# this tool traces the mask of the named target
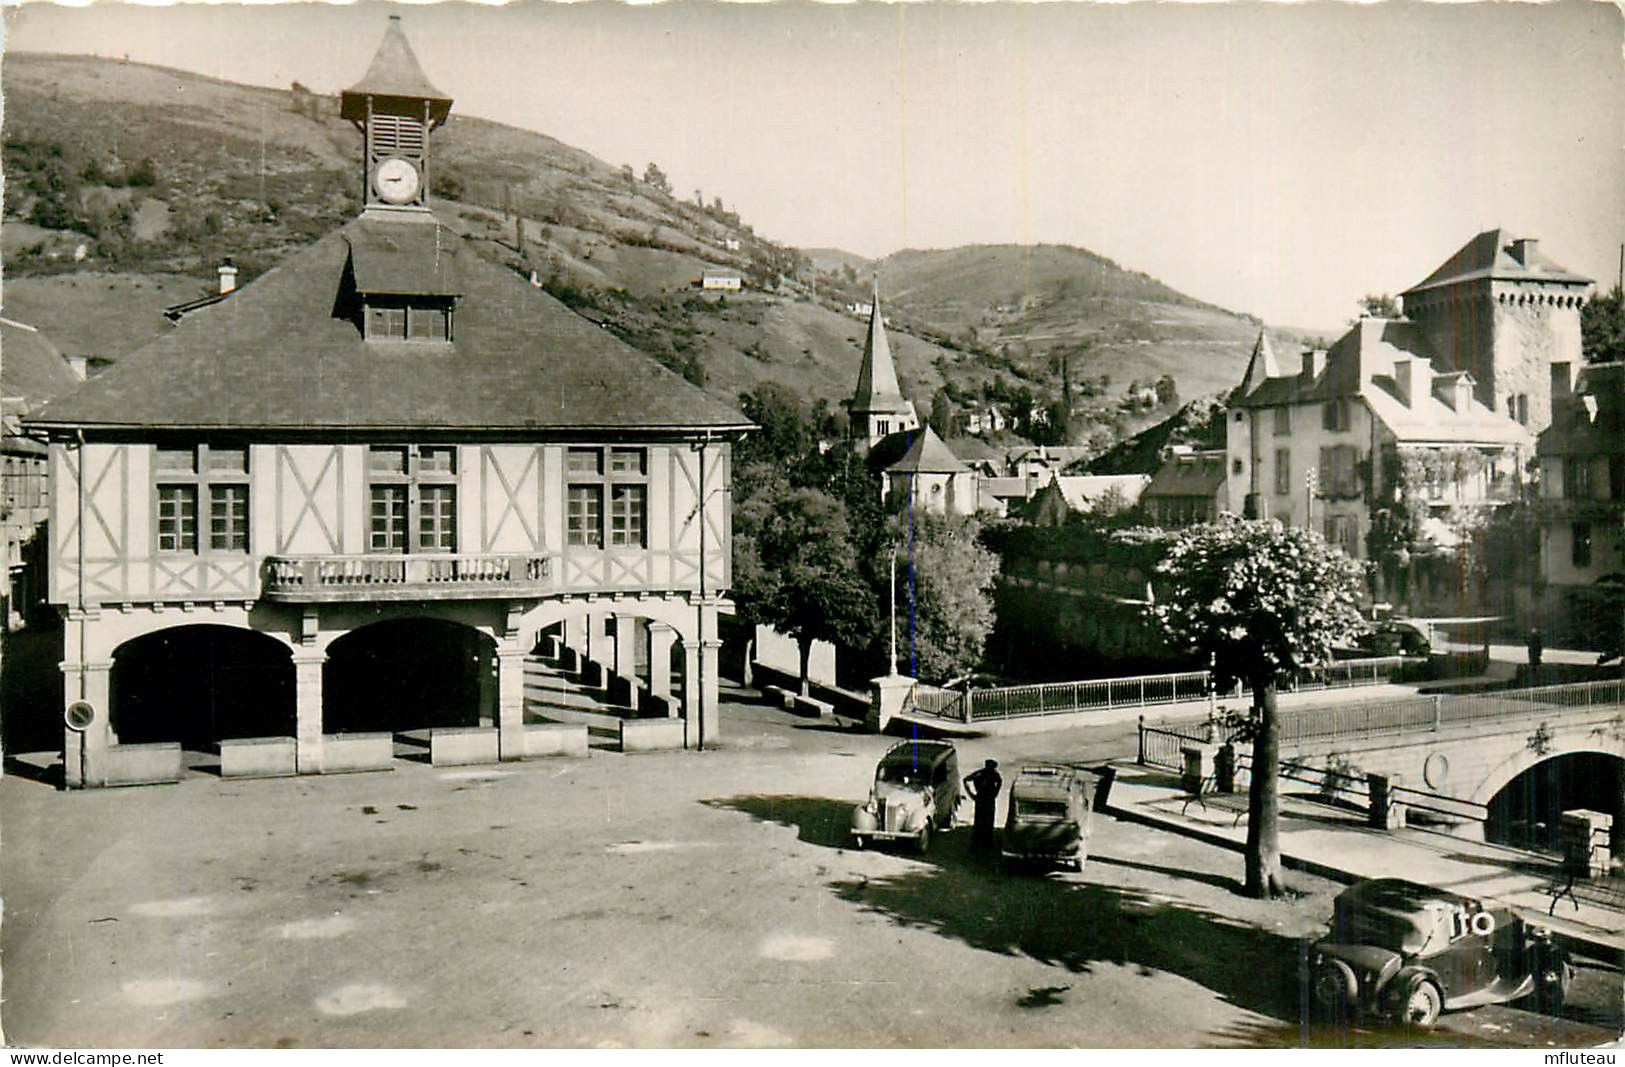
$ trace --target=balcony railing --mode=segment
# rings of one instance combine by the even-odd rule
[[[465,599],[533,594],[552,585],[553,571],[549,557],[538,555],[463,555],[459,554],[377,555],[298,557],[267,557],[263,596],[270,601],[301,602],[425,599]]]

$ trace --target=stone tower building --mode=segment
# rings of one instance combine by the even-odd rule
[[[1591,294],[1591,279],[1572,273],[1541,254],[1534,238],[1508,239],[1501,229],[1479,233],[1422,282],[1402,293],[1404,315],[1420,327],[1428,347],[1449,370],[1471,372],[1477,399],[1492,410],[1507,414],[1536,434],[1551,424],[1553,392],[1566,395],[1581,364],[1580,309]]]

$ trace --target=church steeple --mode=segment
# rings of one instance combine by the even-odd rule
[[[857,387],[849,408],[851,437],[872,444],[891,433],[919,428],[918,417],[912,405],[902,396],[885,328],[876,278],[870,321]]]
[[[341,115],[361,128],[364,140],[364,205],[366,210],[426,212],[428,203],[429,169],[429,133],[448,118],[452,100],[429,82],[405,36],[399,16],[390,16],[384,37],[364,77],[341,95]]]

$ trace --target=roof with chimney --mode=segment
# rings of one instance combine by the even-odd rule
[[[384,37],[364,77],[341,95],[341,115],[352,121],[359,121],[367,115],[367,98],[371,96],[376,104],[398,104],[408,101],[428,101],[431,122],[438,125],[446,120],[452,103],[451,98],[430,83],[406,38],[399,16],[390,16]]]
[[[884,325],[884,320],[877,286],[875,294],[858,382],[849,410],[855,414],[912,414],[913,409],[902,395]]]
[[[293,255],[223,302],[190,313],[176,328],[86,383],[77,393],[49,404],[30,420],[42,426],[298,429],[577,430],[720,429],[749,427],[749,419],[576,314],[511,271],[482,259],[463,240],[433,222],[357,220]],[[450,342],[366,340],[349,305],[351,287],[369,270],[384,282],[399,276],[456,277],[458,290]],[[437,243],[426,263],[422,235],[432,232]]]
[[[1232,401],[1232,407],[1259,408],[1323,403],[1337,399],[1361,399],[1396,438],[1404,441],[1503,444],[1529,443],[1530,431],[1509,417],[1492,411],[1471,395],[1472,378],[1464,372],[1444,373],[1436,369],[1419,327],[1409,321],[1369,317],[1359,319],[1326,353],[1324,366],[1269,378]],[[1396,367],[1409,367],[1410,386],[1403,384]]]
[[[1543,455],[1581,454],[1618,456],[1625,453],[1625,362],[1591,363],[1582,369],[1572,392],[1565,396],[1554,396],[1554,415],[1552,425],[1539,436],[1537,452]]]
[[[1539,252],[1535,239],[1510,239],[1502,228],[1496,228],[1476,235],[1420,283],[1404,291],[1406,295],[1477,280],[1534,281],[1581,285],[1589,284],[1592,279],[1570,272]]]

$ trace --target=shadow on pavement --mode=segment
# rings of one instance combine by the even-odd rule
[[[924,864],[896,875],[829,882],[827,887],[839,898],[905,927],[921,929],[1000,955],[1021,955],[1073,973],[1088,973],[1098,964],[1167,972],[1200,984],[1238,1007],[1278,1019],[1300,1019],[1304,1001],[1298,978],[1299,943],[1297,939],[1255,927],[1183,902],[1132,889],[1094,884],[1070,877],[1003,874],[994,858],[972,853],[968,826],[938,834],[928,855],[915,857],[904,843],[896,850]],[[850,801],[787,795],[745,795],[704,801],[707,805],[798,828],[800,840],[827,847],[849,847]],[[1093,856],[1089,861],[1155,871],[1172,877],[1207,881],[1213,876]]]
[[[63,787],[64,773],[60,757],[54,753],[38,753],[25,756],[9,755],[5,757],[3,762],[4,774],[57,788]]]

